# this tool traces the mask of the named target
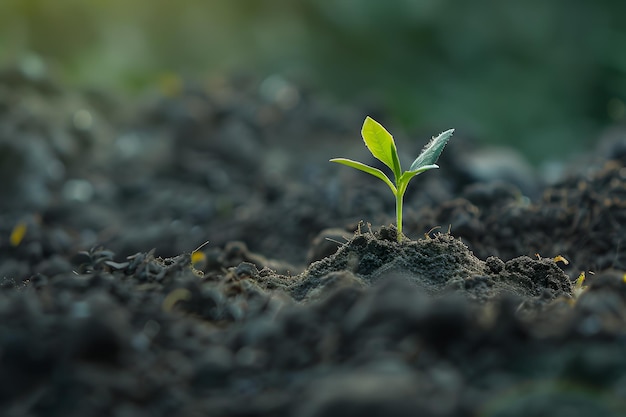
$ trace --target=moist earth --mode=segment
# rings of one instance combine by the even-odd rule
[[[393,221],[393,199],[378,181],[326,163],[332,157],[362,153],[357,129],[366,113],[384,121],[384,111],[372,105],[341,106],[318,93],[299,88],[299,101],[288,108],[260,92],[256,78],[240,76],[203,83],[186,82],[180,91],[162,91],[134,99],[99,91],[68,89],[46,75],[35,77],[10,68],[0,73],[0,412],[4,416],[559,416],[626,416],[626,249],[623,243],[626,199],[626,134],[617,128],[590,154],[570,165],[562,161],[559,179],[540,178],[527,165],[476,158],[487,151],[462,134],[452,140],[439,162],[441,169],[415,179],[405,198],[405,238],[398,241]],[[398,135],[399,148],[416,155],[431,131],[420,144]]]

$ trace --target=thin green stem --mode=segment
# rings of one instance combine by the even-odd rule
[[[397,228],[397,239],[399,243],[402,239],[403,234],[402,233],[402,222],[403,200],[403,196],[404,192],[399,190],[396,194],[396,206]]]

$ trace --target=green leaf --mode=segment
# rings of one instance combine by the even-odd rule
[[[405,171],[400,178],[399,182],[407,182],[412,178],[417,175],[421,173],[431,169],[435,169],[439,168],[439,166],[434,164],[430,165],[427,165],[422,167],[415,171]]]
[[[441,153],[454,132],[454,129],[449,129],[435,137],[426,145],[420,154],[411,165],[409,171],[413,172],[418,170],[423,167],[435,164]]]
[[[376,168],[367,165],[360,162],[344,158],[334,158],[329,161],[334,162],[342,164],[365,172],[379,178],[385,182],[391,189],[395,195],[397,191],[396,188],[389,178],[380,170]]]
[[[375,158],[379,160],[389,167],[393,172],[396,178],[399,178],[401,174],[401,169],[397,153],[395,142],[392,135],[379,123],[367,115],[364,122],[361,133],[364,141],[367,147]]]

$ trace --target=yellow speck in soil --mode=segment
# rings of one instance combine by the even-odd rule
[[[171,312],[177,302],[182,301],[188,301],[191,297],[191,293],[188,289],[182,288],[177,288],[170,292],[165,298],[162,304],[162,310],[166,312]]]
[[[563,262],[564,265],[568,265],[569,263],[569,262],[566,258],[561,255],[559,255],[553,258],[553,259],[555,263],[559,262]]]
[[[16,247],[21,243],[25,235],[27,230],[27,226],[25,222],[19,222],[13,229],[10,235],[10,242],[11,246]]]

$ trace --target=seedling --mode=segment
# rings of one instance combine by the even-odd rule
[[[431,140],[424,148],[420,154],[411,165],[408,171],[402,171],[394,139],[392,135],[380,124],[367,115],[361,133],[366,146],[373,156],[390,168],[394,176],[393,183],[387,175],[380,170],[357,161],[344,158],[335,158],[330,160],[368,173],[380,179],[388,185],[395,197],[396,201],[397,233],[398,242],[402,240],[402,221],[403,199],[409,182],[414,176],[431,169],[439,168],[436,162],[455,129],[447,130]]]

